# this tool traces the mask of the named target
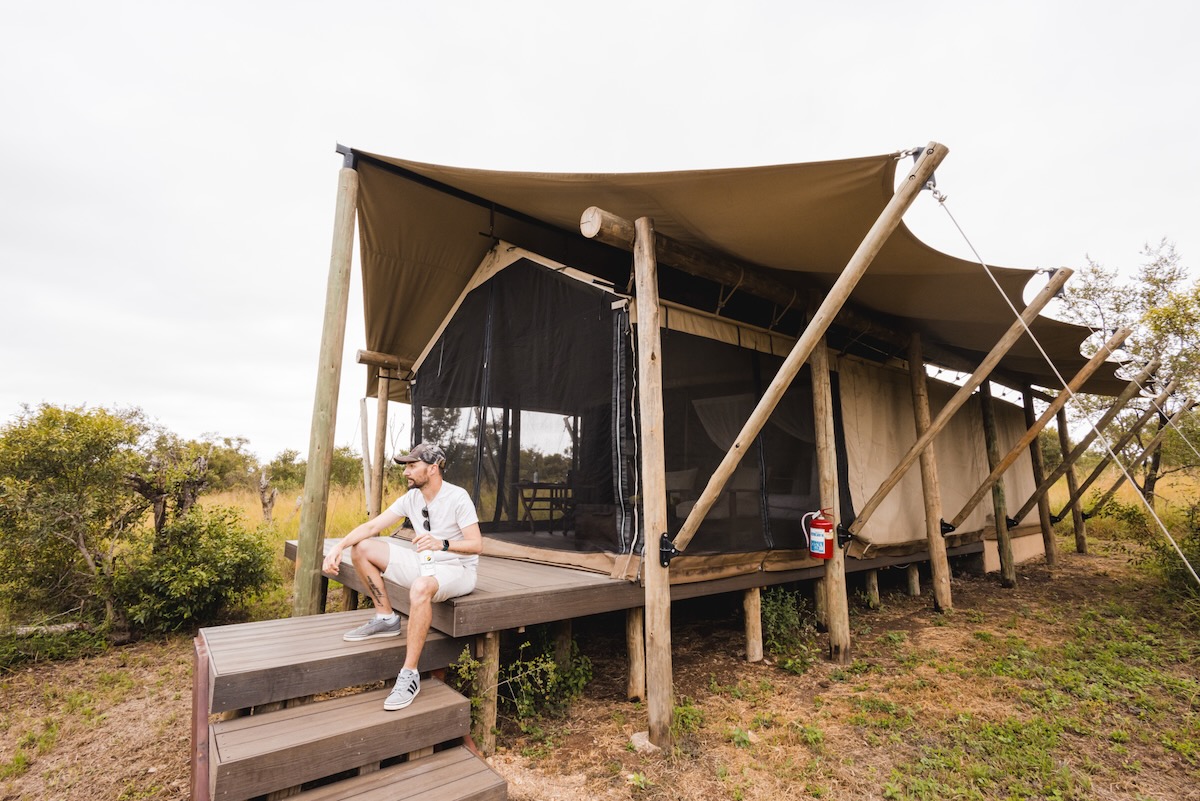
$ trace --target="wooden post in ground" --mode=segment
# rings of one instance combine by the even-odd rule
[[[1076,501],[1070,505],[1075,543],[1077,553],[1084,554],[1088,552],[1087,543],[1086,522],[1083,515],[1080,502]],[[1065,455],[1071,453],[1072,449],[1070,438],[1067,415],[1064,407],[1057,412],[1057,423],[1061,452]],[[1078,480],[1073,465],[1067,462],[1068,466],[1065,472],[1069,494],[1070,498],[1076,498],[1079,492]]]
[[[752,663],[762,661],[764,655],[763,644],[762,609],[761,588],[751,587],[744,591],[743,598],[744,626],[746,645],[746,661]]]
[[[817,309],[717,468],[710,478],[675,538],[675,547],[684,551],[707,514],[720,497],[726,483],[760,432],[783,395],[830,325],[873,260],[901,221],[903,214],[926,184],[936,167],[949,151],[944,146],[932,141],[924,150],[912,170],[882,211]]]
[[[877,609],[881,607],[881,601],[879,589],[878,574],[878,569],[871,569],[866,571],[865,582],[866,595],[868,606],[872,609]]]
[[[564,670],[570,667],[573,648],[573,628],[571,619],[555,622],[553,627],[554,637],[554,659],[557,666]]]
[[[484,755],[490,755],[495,752],[498,699],[498,692],[500,653],[500,641],[499,632],[488,632],[477,636],[477,648],[480,665],[476,681],[475,693],[480,699],[480,714],[473,731],[472,738]]]
[[[941,529],[942,515],[940,484],[934,448],[928,447],[921,452],[919,457],[924,505],[926,538],[931,570],[931,581],[935,611],[947,611],[953,608],[950,571],[945,540]],[[924,435],[931,426],[931,411],[921,338],[917,331],[911,335],[908,353],[909,370],[913,401],[915,430],[918,437]]]
[[[1118,330],[1077,373],[1067,385],[1064,391],[1054,398],[1047,409],[1030,429],[1026,431],[1018,441],[990,472],[989,476],[985,479],[951,522],[954,527],[960,526],[991,487],[995,485],[1009,468],[1014,464],[1021,453],[1049,422],[1052,417],[1064,406],[1070,395],[1079,391],[1082,386],[1131,333],[1131,329],[1126,327]]]
[[[347,164],[339,172],[335,220],[309,447],[298,539],[293,611],[296,616],[320,613],[324,609],[321,593],[323,546],[328,508],[329,482],[335,438],[336,415],[347,314],[358,182],[358,176],[351,157],[347,157]]]
[[[1045,561],[1047,565],[1054,565],[1057,561],[1057,551],[1048,499],[1044,492],[1035,493],[1040,527],[1042,533]],[[1045,480],[1044,458],[1039,435],[1030,442],[1030,450],[1033,478],[1035,485],[1040,487]],[[1024,419],[1027,429],[1035,426],[1037,417],[1031,386],[1026,385],[1022,391]],[[1025,513],[1017,512],[1016,519],[1023,519]]]
[[[920,577],[920,571],[918,565],[914,564],[910,564],[906,569],[906,574],[908,591],[909,597],[917,597],[921,594]]]
[[[814,615],[819,629],[827,631],[828,627],[827,599],[826,580],[823,578],[816,580],[813,585]]]
[[[1059,291],[1073,272],[1065,267],[1056,271],[1047,284],[1030,303],[966,381],[946,404],[931,423],[924,433],[920,435],[904,456],[859,512],[850,529],[851,534],[859,533],[882,503],[920,456],[933,442],[937,435],[988,376],[1002,358],[1024,334],[1025,328],[1037,318],[1041,310]]]
[[[1016,585],[1015,564],[1010,534],[1007,523],[1007,512],[1003,484],[997,480],[991,486],[994,515],[994,521],[1001,571],[1001,585],[1010,588]],[[989,467],[994,472],[1000,463],[998,434],[990,382],[985,381],[980,388],[980,404],[983,430]]]
[[[840,520],[839,493],[835,433],[833,419],[834,413],[830,361],[826,341],[822,336],[809,358],[813,398],[814,429],[820,502],[822,508],[832,514],[836,532]],[[848,664],[851,659],[851,642],[844,548],[835,545],[832,557],[825,562],[825,573],[816,590],[818,594],[818,609],[829,634],[829,659],[840,664]]]
[[[640,701],[646,699],[646,662],[644,616],[644,607],[635,607],[626,611],[626,642],[629,665],[627,688],[627,698],[631,701]]]
[[[667,535],[667,523],[662,386],[662,359],[658,283],[653,224],[648,217],[635,220],[636,238],[634,254],[637,323],[638,395],[641,429],[640,445],[644,541],[643,550],[646,619],[647,701],[650,742],[668,751],[672,744],[671,730],[673,718],[673,679],[671,641],[671,600],[668,568],[659,560],[660,540]]]

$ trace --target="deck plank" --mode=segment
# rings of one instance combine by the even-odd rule
[[[460,745],[414,761],[400,764],[334,784],[306,791],[294,797],[295,801],[409,801],[416,798],[425,801],[504,801],[507,797],[506,781],[484,762]]]
[[[469,701],[434,678],[424,680],[419,697],[409,708],[386,713],[381,706],[389,691],[384,689],[212,724],[210,737],[211,791],[213,800],[240,801],[406,753],[434,744],[455,740],[467,734],[470,723]]]
[[[320,693],[394,677],[402,665],[406,651],[405,636],[350,642],[341,639],[344,633],[372,615],[371,609],[295,618],[201,629],[199,635],[206,644],[211,665],[209,679],[210,712],[221,712]],[[445,667],[457,658],[469,641],[431,630],[418,666],[424,671]]]

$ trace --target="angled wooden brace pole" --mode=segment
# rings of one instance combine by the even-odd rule
[[[1021,520],[1026,516],[1052,486],[1083,454],[1100,433],[1106,428],[1160,366],[1160,361],[1156,358],[1149,363],[1124,389],[1111,406],[1084,437],[1049,475],[1043,477],[1034,491],[1013,517],[1017,520]]]
[[[347,315],[357,197],[359,183],[353,154],[347,153],[339,174],[334,227],[316,388],[310,434],[310,440],[298,536],[297,563],[294,585],[293,616],[317,614],[324,610],[321,590],[323,551],[335,434],[336,413]]]
[[[1119,330],[1109,339],[1073,378],[1067,385],[1067,391],[1061,392],[1043,413],[1033,427],[1026,431],[1017,443],[995,467],[949,524],[957,528],[962,523],[984,496],[1000,479],[1007,470],[1028,447],[1031,442],[1066,403],[1131,333],[1132,329],[1126,327]]]
[[[797,341],[698,499],[674,541],[674,548],[679,551],[686,549],[701,523],[722,492],[725,485],[750,444],[754,441],[790,384],[822,338],[860,279],[891,234],[899,225],[904,213],[927,183],[936,168],[948,153],[948,149],[932,141],[924,150],[912,170],[885,207],[816,311],[812,319]]]
[[[1057,546],[1052,524],[1048,498],[1044,494],[1037,499],[1039,526],[1041,530],[1046,564],[1053,565],[1057,563]],[[1035,438],[1030,444],[1031,464],[1034,483],[1040,486],[1045,477],[1045,463],[1040,438]],[[1028,429],[1035,424],[1037,415],[1034,405],[1034,395],[1031,385],[1026,385],[1022,390],[1023,401],[1024,423]]]
[[[942,515],[940,481],[933,449],[927,449],[920,454],[920,465],[926,525],[926,535],[929,554],[935,610],[941,612],[950,611],[953,606],[946,543],[941,531]],[[915,430],[918,435],[923,434],[930,427],[931,409],[920,333],[914,332],[911,337],[908,353],[908,363],[913,400]]]
[[[970,376],[917,439],[897,465],[864,506],[849,529],[851,534],[858,534],[894,488],[958,410],[962,407],[1008,351],[1012,348],[1024,333],[1026,326],[1032,324],[1042,309],[1060,290],[1074,272],[1068,268],[1061,268],[1054,273],[1047,284],[1031,302]]]
[[[1193,399],[1188,397],[1178,411],[1174,413],[1134,460],[1129,463],[1131,467],[1139,463],[1146,458],[1163,439],[1171,428],[1175,426],[1180,418],[1194,406]],[[1084,516],[1091,517],[1106,504],[1123,484],[1126,479],[1126,471],[1123,470],[1115,483],[1092,507]]]
[[[1169,397],[1178,388],[1178,380],[1172,379],[1143,413],[1116,442],[1111,445],[1111,452],[1106,452],[1092,472],[1070,497],[1059,513],[1050,517],[1055,524],[1063,519],[1068,510],[1078,503],[1094,482],[1098,480],[1112,460],[1115,453],[1119,453],[1164,405]]]

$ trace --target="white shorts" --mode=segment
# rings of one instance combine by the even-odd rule
[[[438,602],[468,594],[475,589],[477,574],[475,566],[465,566],[457,562],[434,562],[435,572],[433,577],[437,580],[439,587],[432,600]],[[420,576],[418,557],[409,542],[389,537],[385,538],[390,550],[390,556],[387,568],[383,573],[384,577],[404,587],[411,587]]]

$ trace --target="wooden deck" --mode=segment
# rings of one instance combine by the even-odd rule
[[[480,557],[477,588],[469,595],[433,605],[433,628],[455,638],[642,607],[646,600],[641,584],[579,569],[485,555]],[[823,564],[794,570],[759,571],[736,576],[671,585],[672,601],[821,578],[825,569]],[[847,560],[847,572],[852,572],[928,560],[927,554],[917,553],[903,557]],[[325,576],[363,594],[367,589],[354,568],[348,554],[344,554],[338,576]],[[407,616],[409,609],[407,590],[387,581],[389,597],[394,607]],[[949,550],[952,556],[982,551],[982,542]],[[297,541],[287,541],[284,554],[294,561],[297,553]],[[325,553],[329,552],[338,539],[325,540]]]
[[[405,657],[406,645],[404,636],[347,643],[341,635],[373,616],[371,609],[357,611],[202,628],[199,633],[209,655],[208,704],[205,714],[246,708],[306,696],[394,677]],[[419,663],[422,671],[443,668],[457,658],[470,641],[455,639],[434,630],[429,635]]]

